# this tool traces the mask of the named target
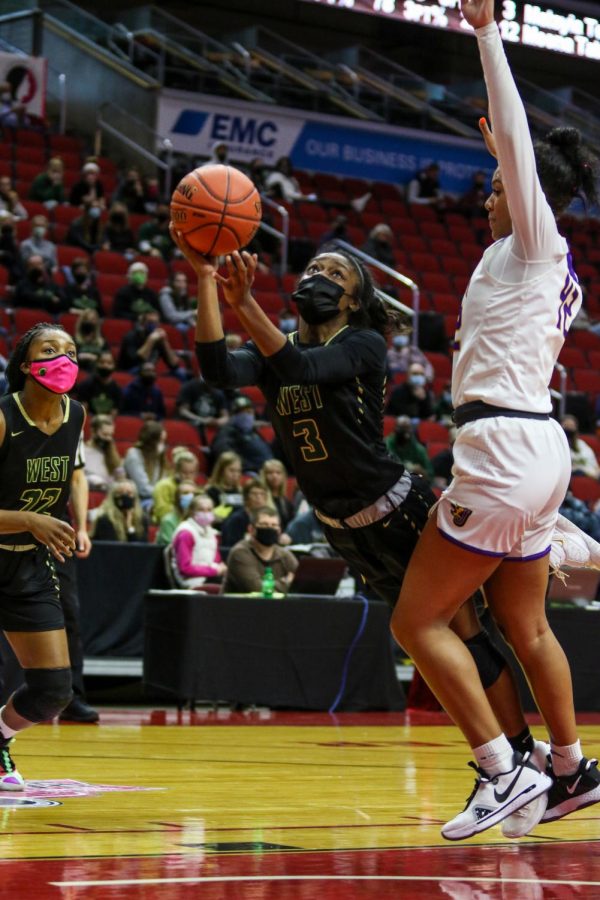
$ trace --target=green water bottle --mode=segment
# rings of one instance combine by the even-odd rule
[[[262,593],[263,597],[269,599],[273,598],[275,589],[275,580],[272,567],[270,566],[266,566],[264,572],[262,580]]]

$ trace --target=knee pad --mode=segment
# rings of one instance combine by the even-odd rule
[[[33,668],[24,670],[25,683],[12,696],[13,705],[16,713],[34,724],[56,717],[66,707],[73,697],[71,673],[71,668],[56,668],[52,669]]]
[[[492,642],[487,632],[483,630],[476,635],[464,641],[474,660],[484,689],[490,688],[497,680],[507,664],[504,655]]]

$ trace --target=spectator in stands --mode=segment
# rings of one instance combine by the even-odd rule
[[[449,443],[448,447],[442,450],[431,459],[431,463],[434,473],[434,478],[433,482],[434,486],[443,489],[449,485],[452,480],[452,469],[454,461],[453,452],[453,447],[456,437],[456,429],[454,425],[451,425],[448,430],[448,437]]]
[[[219,428],[227,422],[229,416],[224,392],[207,384],[203,378],[199,376],[190,380],[183,384],[176,401],[176,410],[179,417],[189,422],[197,428],[203,444],[208,444],[206,428]]]
[[[298,326],[298,318],[290,308],[283,308],[278,314],[278,326],[283,333],[287,335],[297,330]]]
[[[147,519],[140,503],[135,483],[129,480],[122,480],[114,483],[109,490],[107,497],[101,505],[92,527],[92,534],[94,541],[146,542],[148,537],[148,530]]]
[[[235,509],[241,506],[243,502],[241,489],[242,463],[241,457],[233,451],[225,451],[216,460],[205,491],[212,497],[215,507],[215,514],[218,521],[223,521]]]
[[[452,421],[452,417],[454,408],[452,401],[451,383],[449,380],[444,386],[443,390],[436,399],[434,409],[436,419],[444,424],[449,425]]]
[[[584,532],[596,540],[600,542],[600,516],[589,508],[585,501],[575,497],[569,489],[559,509],[559,514],[568,519]]]
[[[138,261],[132,263],[127,270],[128,283],[120,288],[115,295],[113,309],[113,317],[118,318],[129,319],[133,321],[138,317],[139,313],[147,311],[149,307],[159,312],[158,298],[156,292],[147,286],[148,276],[148,268],[145,263]]]
[[[221,529],[223,547],[231,547],[243,538],[247,531],[252,511],[271,504],[268,490],[258,478],[252,478],[245,482],[242,488],[243,505],[231,513],[223,523]]]
[[[191,503],[200,490],[194,481],[180,481],[176,486],[174,500],[169,512],[161,516],[157,516],[156,511],[156,503],[154,510],[154,518],[159,521],[159,527],[156,535],[155,542],[159,545],[165,546],[171,543],[175,530],[188,513]]]
[[[112,486],[113,482],[124,476],[123,462],[118,452],[114,437],[115,427],[111,415],[96,415],[92,417],[90,425],[91,431],[90,439],[85,444],[85,473],[90,489],[96,491],[106,491]]]
[[[31,184],[28,195],[28,199],[45,204],[49,208],[65,202],[64,183],[64,165],[62,160],[58,157],[52,157],[48,162],[46,171],[41,173],[34,178]]]
[[[152,506],[153,498],[153,490],[157,482],[164,476],[166,469],[166,445],[167,435],[162,425],[156,421],[146,421],[141,427],[136,444],[127,450],[124,461],[126,476],[135,482],[143,508],[148,511]]]
[[[82,311],[76,324],[74,337],[77,348],[79,368],[90,372],[95,370],[98,360],[102,353],[109,350],[108,343],[102,334],[100,320],[96,309],[87,309]]]
[[[333,221],[327,231],[323,234],[319,240],[319,247],[323,246],[338,239],[353,243],[347,231],[347,225],[348,221],[347,216],[339,213]]]
[[[265,461],[272,458],[273,454],[269,445],[261,436],[256,429],[256,421],[254,405],[248,397],[238,395],[232,403],[230,420],[217,432],[212,444],[212,454],[216,457],[226,450],[232,450],[239,454],[242,460],[243,469],[245,473],[258,473]]]
[[[30,255],[26,261],[24,277],[17,283],[13,299],[15,307],[26,308],[35,308],[42,309],[50,315],[56,315],[64,310],[64,301],[61,290],[45,267],[43,258],[39,255]]]
[[[158,481],[153,489],[153,516],[156,522],[161,521],[163,517],[175,509],[178,488],[181,483],[195,483],[199,470],[198,460],[194,453],[185,446],[178,446],[172,449],[171,457],[174,471]]]
[[[425,372],[427,382],[432,382],[435,375],[433,366],[421,349],[414,345],[411,340],[410,334],[406,333],[402,333],[393,335],[390,346],[387,352],[387,358],[388,370],[391,375],[407,372],[410,367],[413,363],[419,363]]]
[[[266,193],[266,182],[268,171],[264,160],[260,157],[255,157],[249,162],[247,169],[247,175],[261,194]]]
[[[175,326],[184,331],[195,325],[196,317],[196,298],[189,295],[187,275],[183,272],[175,272],[168,285],[162,288],[158,296],[159,304],[163,321]]]
[[[302,512],[297,512],[288,524],[286,530],[286,534],[289,538],[291,544],[304,544],[327,543],[326,539],[323,532],[321,523],[317,518],[312,507]]]
[[[161,257],[168,262],[172,255],[175,248],[169,232],[170,213],[168,204],[158,203],[151,220],[142,224],[138,233],[138,247],[141,253],[157,257]]]
[[[122,341],[119,355],[118,368],[136,373],[144,362],[156,363],[160,357],[175,376],[183,378],[187,376],[187,372],[179,366],[179,358],[171,346],[165,331],[159,327],[159,320],[158,313],[149,307],[147,312],[141,312],[138,316],[135,327],[130,331],[126,333]]]
[[[13,96],[13,90],[11,84],[7,81],[0,82],[0,126],[4,128],[24,128],[31,127],[31,121],[27,113],[26,105],[17,101]]]
[[[361,249],[366,253],[385,265],[393,269],[396,268],[393,246],[394,237],[391,227],[384,223],[379,223],[373,227],[369,233],[366,241],[363,245]]]
[[[88,309],[94,309],[100,317],[104,316],[101,296],[95,284],[87,257],[81,256],[73,260],[70,267],[63,267],[62,271],[66,282],[63,292],[65,303],[69,312],[78,314]]]
[[[288,524],[294,516],[294,509],[293,504],[286,494],[288,478],[288,473],[283,463],[277,459],[272,459],[265,462],[262,467],[260,473],[260,478],[261,482],[269,492],[272,500],[272,505],[274,505],[278,512],[282,529],[286,529]]]
[[[113,201],[123,204],[127,207],[129,213],[140,214],[146,214],[146,189],[144,181],[139,171],[136,167],[132,166],[126,172],[113,197]]]
[[[130,258],[134,257],[136,252],[135,248],[136,244],[134,235],[129,222],[129,212],[127,206],[123,203],[113,203],[109,210],[107,222],[103,232],[103,241],[102,245],[103,249],[124,254]]]
[[[229,156],[229,146],[224,142],[218,141],[213,144],[210,157],[203,165],[214,165],[216,164],[227,165]]]
[[[71,222],[67,231],[66,242],[72,246],[79,247],[91,254],[102,248],[104,241],[104,227],[101,218],[103,208],[99,200],[86,201],[83,204],[83,214]]]
[[[117,415],[122,404],[122,390],[114,380],[115,363],[111,351],[107,350],[101,353],[97,360],[95,373],[77,385],[75,390],[77,398],[91,414],[96,415],[105,414],[113,417]]]
[[[439,176],[440,169],[438,163],[432,162],[423,169],[417,172],[413,179],[409,181],[407,189],[406,197],[408,204],[428,205],[432,206],[438,210],[444,210],[446,202],[445,198],[441,190]]]
[[[429,459],[425,446],[418,441],[410,418],[406,415],[397,416],[394,432],[385,438],[385,444],[391,456],[403,463],[407,470],[423,476],[430,480],[433,478],[433,468]]]
[[[70,192],[69,201],[70,205],[75,206],[83,206],[97,203],[102,211],[105,207],[105,195],[104,188],[100,179],[100,168],[97,163],[91,161],[87,161],[82,168],[82,176],[80,180],[74,184]]]
[[[562,418],[561,424],[568,441],[572,467],[572,473],[575,475],[584,475],[596,479],[600,478],[600,467],[593,449],[584,441],[579,438],[579,423],[576,417],[572,415],[568,415]]]
[[[414,420],[420,420],[432,418],[433,414],[433,395],[427,387],[427,379],[424,367],[419,363],[412,363],[409,368],[406,382],[396,387],[391,394],[386,409],[386,414],[398,416],[405,415]]]
[[[183,587],[187,589],[201,588],[207,581],[213,583],[224,576],[228,567],[222,562],[219,549],[219,536],[213,525],[215,519],[212,499],[207,494],[201,493],[194,497],[189,507],[188,513],[174,533],[172,544],[172,553],[173,573],[176,581]]]
[[[124,388],[121,412],[126,415],[137,416],[147,420],[160,420],[166,417],[166,411],[163,393],[155,384],[157,376],[156,368],[153,362],[147,361],[141,364],[138,375]]]
[[[471,185],[467,191],[458,199],[456,209],[470,218],[484,215],[484,205],[489,195],[489,189],[488,182],[489,178],[483,170],[478,170],[473,175]]]
[[[0,265],[7,269],[9,281],[12,285],[16,283],[22,275],[22,262],[16,237],[14,226],[11,221],[5,221],[0,224]]]
[[[293,579],[298,563],[294,555],[278,543],[281,532],[281,527],[277,511],[272,507],[266,506],[252,512],[246,538],[238,542],[229,552],[227,571],[223,587],[223,593],[261,593],[263,580],[266,566],[272,569],[275,581],[275,592],[286,593]]]
[[[289,157],[285,156],[278,159],[276,163],[275,168],[266,178],[266,193],[275,200],[282,200],[289,203],[297,201],[317,201],[317,195],[313,193],[306,195],[303,192],[297,179],[295,178],[291,161]]]
[[[20,253],[22,261],[26,264],[31,256],[41,257],[44,265],[48,271],[54,272],[57,268],[57,252],[56,245],[46,238],[48,231],[48,221],[46,217],[42,215],[35,215],[31,221],[31,236],[20,243]]]
[[[19,221],[25,220],[29,217],[27,211],[21,202],[17,192],[14,188],[11,180],[9,176],[2,176],[0,179],[0,220]]]

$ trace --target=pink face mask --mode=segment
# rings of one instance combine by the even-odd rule
[[[78,373],[78,365],[65,354],[49,359],[31,361],[30,372],[33,379],[46,389],[57,394],[64,394],[71,390],[76,381]]]
[[[194,515],[194,519],[199,526],[204,527],[210,526],[214,521],[214,513],[211,511],[199,511]]]

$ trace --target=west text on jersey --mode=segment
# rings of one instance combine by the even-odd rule
[[[26,480],[28,484],[48,482],[53,482],[66,481],[68,477],[69,456],[45,456],[34,458],[27,458],[26,463],[27,467]]]
[[[318,385],[280,385],[276,407],[277,413],[282,416],[297,413],[305,413],[324,408]]]

